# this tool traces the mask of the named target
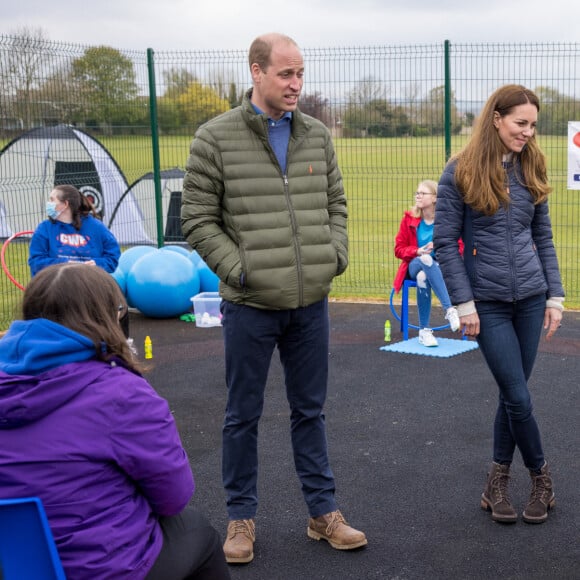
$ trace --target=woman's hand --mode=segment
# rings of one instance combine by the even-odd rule
[[[479,334],[480,330],[480,322],[479,317],[477,313],[473,313],[468,315],[460,317],[460,328],[466,336],[475,337]]]
[[[560,327],[562,318],[562,311],[557,308],[548,307],[545,311],[544,322],[543,328],[548,331],[546,337],[547,340],[550,340],[558,328]]]

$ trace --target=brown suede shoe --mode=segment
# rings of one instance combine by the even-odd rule
[[[310,518],[307,530],[307,535],[314,540],[319,540],[324,539],[334,548],[340,550],[349,550],[359,548],[368,544],[364,533],[349,526],[339,510],[333,512],[314,518]]]
[[[227,530],[227,537],[223,547],[226,560],[229,563],[241,564],[251,562],[254,556],[253,551],[253,545],[255,541],[255,524],[253,519],[247,520],[233,520],[229,522]]]

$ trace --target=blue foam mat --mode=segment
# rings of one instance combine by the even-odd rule
[[[381,347],[380,350],[391,352],[446,358],[458,355],[478,348],[477,342],[473,340],[462,340],[443,338],[436,338],[440,346],[434,347],[426,347],[419,342],[418,337]]]

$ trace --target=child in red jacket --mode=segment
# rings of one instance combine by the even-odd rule
[[[432,241],[437,193],[437,182],[430,180],[426,180],[419,183],[415,197],[415,205],[404,213],[395,241],[395,255],[402,261],[394,281],[395,292],[399,292],[406,278],[417,281],[417,300],[419,320],[419,342],[428,347],[437,347],[438,343],[430,326],[431,300],[431,289],[435,293],[445,311],[445,317],[448,321],[453,332],[459,330],[459,318],[456,309],[452,306],[439,265],[435,258]]]

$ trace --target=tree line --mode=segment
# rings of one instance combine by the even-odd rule
[[[134,62],[118,50],[108,46],[87,47],[82,54],[63,59],[57,57],[55,47],[48,42],[42,29],[22,28],[9,38],[7,45],[0,45],[0,126],[3,130],[19,132],[37,126],[65,123],[107,133],[148,131],[150,123],[149,97],[138,85]],[[340,136],[358,138],[444,135],[445,130],[445,91],[443,86],[434,87],[424,96],[419,95],[416,87],[410,86],[404,98],[392,99],[383,83],[370,77],[360,80],[343,97],[331,99],[318,92],[304,93],[300,100],[300,110],[319,119]],[[161,132],[167,134],[191,133],[207,120],[240,104],[244,94],[235,81],[205,82],[186,68],[173,67],[162,72],[164,92],[157,96],[158,125]],[[580,102],[549,87],[541,86],[534,88],[543,105],[537,129],[541,134],[566,135],[568,121],[577,119],[580,114]],[[477,111],[459,111],[453,92],[451,98],[451,132],[456,134],[472,124]]]

